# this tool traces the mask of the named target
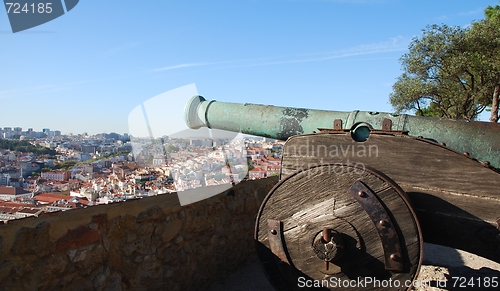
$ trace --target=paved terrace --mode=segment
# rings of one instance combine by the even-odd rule
[[[423,281],[424,280],[431,281],[430,286],[424,286],[412,289],[417,291],[462,290],[500,290],[500,284],[500,264],[480,257],[467,252],[447,247],[428,243],[424,243],[424,261],[417,280]],[[273,291],[274,289],[267,279],[258,259],[254,257],[250,261],[243,265],[230,275],[221,281],[211,284],[206,291]],[[468,282],[471,278],[476,281],[476,288],[472,287],[454,289],[452,286],[455,281],[452,277],[459,278]],[[484,289],[478,288],[477,283],[481,277],[483,282],[492,278],[497,278],[499,287],[495,288]],[[439,288],[431,286],[437,286],[447,280],[450,282],[446,288]]]

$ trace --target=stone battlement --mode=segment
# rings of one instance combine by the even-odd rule
[[[243,182],[220,194],[193,204],[180,207],[178,194],[169,194],[112,204],[95,206],[89,208],[58,212],[12,221],[0,226],[0,290],[196,290],[203,289],[213,282],[225,276],[254,255],[253,231],[257,212],[261,201],[278,180],[278,176],[266,179]]]

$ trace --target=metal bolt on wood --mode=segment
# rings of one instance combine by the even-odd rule
[[[327,243],[331,241],[331,238],[330,229],[326,227],[324,227],[322,232],[323,240]],[[327,261],[324,262],[325,270],[329,270],[329,262]]]
[[[390,259],[394,261],[399,261],[400,257],[396,254],[391,254]]]

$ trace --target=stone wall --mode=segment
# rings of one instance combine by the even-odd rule
[[[190,205],[180,206],[177,194],[163,195],[118,203],[47,214],[41,216],[12,221],[0,226],[0,290],[199,290],[228,274],[255,254],[253,238],[254,223],[259,206],[263,198],[278,181],[277,176],[266,179],[242,182],[226,192]]]

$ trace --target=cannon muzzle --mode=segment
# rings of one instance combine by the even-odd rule
[[[195,129],[205,127],[236,132],[281,140],[285,140],[292,136],[300,134],[311,133],[321,128],[334,128],[334,120],[341,120],[343,129],[347,129],[353,132],[360,127],[371,130],[387,130],[383,126],[385,120],[390,120],[392,124],[391,131],[407,131],[410,136],[422,136],[423,138],[446,144],[449,148],[482,161],[487,161],[492,167],[500,168],[500,124],[487,122],[456,120],[398,114],[359,111],[343,112],[298,108],[294,108],[244,103],[245,104],[210,101],[201,96],[193,96],[186,105],[184,114],[186,123],[190,128]]]

